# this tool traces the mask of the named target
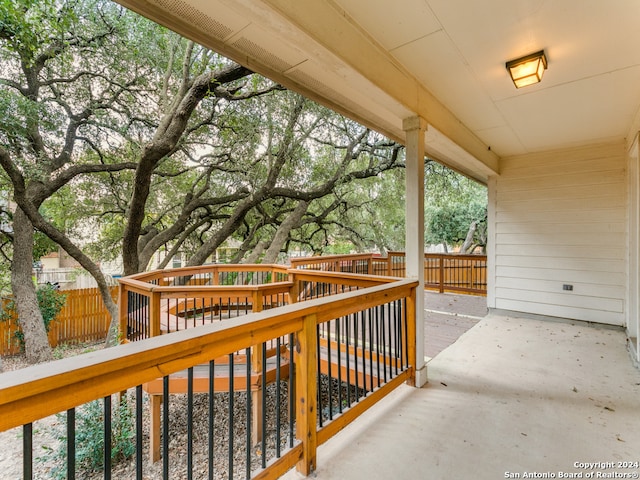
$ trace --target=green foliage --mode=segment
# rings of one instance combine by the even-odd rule
[[[44,256],[58,249],[58,245],[52,240],[41,232],[37,231],[34,233],[33,260],[36,261],[40,260]]]
[[[353,244],[349,242],[341,241],[334,241],[323,250],[323,254],[334,255],[344,255],[352,253],[353,249]]]
[[[447,204],[432,210],[428,220],[428,226],[426,234],[426,242],[434,244],[460,245],[464,241],[470,226],[474,221],[480,224],[486,224],[486,205],[474,202],[469,204],[461,203],[457,203]],[[484,230],[479,229],[475,244],[483,245],[487,242],[485,238],[484,243],[480,237]]]
[[[46,331],[48,332],[51,323],[61,311],[65,304],[66,300],[66,295],[58,290],[52,285],[47,284],[41,286],[36,289],[36,294],[38,305],[42,315]],[[16,316],[16,306],[12,298],[6,305],[0,316],[0,321],[5,321]],[[24,337],[22,331],[18,331],[15,335],[24,349]]]
[[[76,409],[76,467],[85,474],[103,470],[104,462],[104,402],[100,400],[95,400]],[[112,409],[111,460],[115,463],[131,458],[135,452],[135,445],[133,441],[135,434],[134,411],[128,400],[128,396],[124,396],[119,404]],[[55,465],[51,471],[52,477],[56,479],[66,479],[67,447],[66,414],[57,414],[59,421],[54,427],[53,435],[59,443],[55,448],[44,446],[45,454],[36,460],[46,463]]]
[[[479,225],[473,240],[476,245],[485,246],[486,240],[487,192],[486,187],[433,161],[426,161],[425,166],[425,240],[427,244],[445,244],[449,246],[460,246],[464,240],[471,225],[474,221]]]
[[[48,285],[43,285],[37,288],[36,293],[39,308],[42,314],[44,323],[47,331],[48,332],[51,323],[61,311],[65,304],[66,300],[66,295],[60,292],[58,289],[51,285],[47,284]]]

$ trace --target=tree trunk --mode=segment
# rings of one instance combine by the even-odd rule
[[[184,134],[192,114],[201,101],[217,87],[241,79],[254,73],[239,64],[231,64],[216,71],[207,71],[190,80],[190,73],[186,72],[185,81],[182,86],[174,101],[174,106],[164,113],[160,123],[156,130],[152,139],[144,146],[140,160],[134,176],[134,186],[129,205],[129,209],[123,235],[123,266],[125,277],[139,272],[143,269],[139,256],[139,240],[146,213],[145,209],[150,190],[151,179],[157,165],[165,156],[170,154]],[[190,49],[185,55],[185,65],[190,65]]]
[[[294,210],[282,223],[279,227],[263,259],[263,263],[268,264],[275,263],[280,252],[288,237],[290,232],[299,225],[302,218],[307,211],[310,202],[300,201]]]
[[[13,226],[14,230],[14,249],[11,273],[11,283],[19,322],[24,336],[26,357],[28,362],[34,364],[52,360],[52,353],[42,315],[38,305],[35,287],[32,277],[33,261],[33,238],[34,232],[32,224],[22,210],[18,206],[14,216]]]
[[[468,253],[469,248],[474,245],[473,241],[474,237],[477,227],[477,222],[473,221],[470,225],[464,242],[460,250],[461,253]]]
[[[240,261],[240,263],[251,264],[259,263],[260,257],[267,247],[269,243],[263,240],[258,243],[247,257]]]

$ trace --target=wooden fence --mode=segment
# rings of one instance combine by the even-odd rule
[[[424,288],[444,292],[451,292],[475,295],[486,295],[487,283],[486,273],[487,265],[487,255],[480,255],[432,253],[425,253],[424,276]],[[406,260],[404,252],[389,252],[386,257],[375,256],[371,254],[357,254],[296,258],[291,260],[292,267],[299,269],[313,269],[326,271],[381,275],[398,277],[402,278],[406,276]]]
[[[50,344],[53,348],[64,343],[74,343],[97,342],[106,338],[110,321],[110,317],[97,288],[61,291],[66,297],[65,304],[58,316],[51,322],[48,336]],[[0,321],[0,355],[12,355],[20,353],[21,345],[15,334],[21,330],[16,317],[12,317],[4,321]],[[117,299],[118,287],[114,285],[111,289],[112,298]],[[1,307],[5,308],[10,299],[5,299]]]

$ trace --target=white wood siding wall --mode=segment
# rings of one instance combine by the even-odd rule
[[[510,158],[502,160],[500,176],[490,180],[490,226],[494,243],[489,252],[493,264],[489,271],[495,282],[488,294],[488,305],[493,308],[618,325],[625,324],[625,299],[627,291],[627,204],[626,152],[623,144],[593,146]],[[573,285],[573,291],[563,291],[563,284]]]

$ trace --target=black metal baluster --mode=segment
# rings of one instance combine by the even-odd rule
[[[294,434],[295,410],[295,393],[296,385],[295,378],[296,372],[294,360],[294,335],[292,332],[289,336],[289,387],[288,391],[289,399],[289,448],[293,448]]]
[[[327,359],[328,381],[328,400],[329,416],[329,420],[333,420],[333,399],[332,376],[331,335],[331,321],[326,322],[326,330],[327,352]],[[320,358],[320,349],[318,349],[318,358]]]
[[[75,409],[74,408],[67,410],[67,480],[75,480],[76,460],[76,431],[75,427],[76,421]]]
[[[400,360],[400,348],[399,346],[401,338],[398,329],[398,301],[394,302],[393,317],[393,343],[394,349],[393,362],[395,375],[398,375],[398,363]]]
[[[23,425],[23,480],[33,480],[33,426],[31,422],[27,424]],[[72,458],[68,456],[67,458]]]
[[[281,401],[280,403],[281,395],[281,384],[280,386],[281,378],[281,338],[277,337],[276,346],[277,351],[276,356],[276,391],[275,395],[276,401],[275,407],[276,409],[275,413],[276,435],[276,458],[280,458],[281,452],[280,441],[281,443]],[[289,370],[292,371],[292,365],[289,365]]]
[[[142,323],[142,327],[141,332],[143,332],[141,339],[148,338],[151,336],[150,311],[150,297],[140,295],[140,299],[142,302],[142,307],[140,313],[140,322]]]
[[[215,361],[211,360],[209,363],[209,394],[208,411],[209,415],[208,434],[208,476],[209,480],[214,480],[214,421],[215,420],[214,413],[215,401],[214,397],[215,379]]]
[[[112,447],[111,443],[112,433],[112,398],[111,395],[104,397],[104,480],[111,480],[111,457]]]
[[[228,476],[229,480],[233,480],[234,462],[233,463],[234,453],[234,380],[234,361],[233,354],[229,354],[229,390],[228,413],[229,418],[228,425]]]
[[[317,414],[319,427],[322,428],[323,424],[323,408],[322,395],[321,370],[320,329],[320,325],[316,325],[316,330],[317,368],[317,376],[316,374],[317,382]]]
[[[134,297],[132,292],[128,291],[127,294],[127,322],[126,320],[127,327],[126,332],[122,332],[125,339],[132,340],[134,328],[137,330],[137,319],[134,313]]]
[[[142,386],[138,385],[135,389],[136,401],[136,480],[142,480],[143,476],[143,395]]]
[[[347,405],[350,409],[351,405],[351,375],[350,360],[351,356],[350,351],[350,326],[352,315],[348,315],[345,319],[345,328],[346,358],[346,372],[347,394]]]
[[[134,338],[133,332],[138,331],[138,326],[137,313],[135,303],[135,297],[133,292],[127,291],[127,331],[122,333],[125,335],[125,339],[133,340]]]
[[[187,371],[187,479],[192,480],[193,476],[193,401],[194,389],[193,385],[194,379],[193,367],[189,367]]]
[[[342,404],[343,403],[342,396],[342,365],[341,356],[342,358],[341,349],[341,330],[340,325],[344,318],[344,316],[336,320],[336,329],[337,359],[338,381],[338,412],[342,413],[343,409]]]
[[[139,339],[140,335],[140,331],[139,312],[137,295],[132,292],[128,292],[128,312],[127,325],[132,325],[131,331],[128,329],[127,333],[127,337],[131,340],[135,340]]]
[[[405,304],[406,300],[399,300],[401,308],[401,313],[400,317],[404,339],[404,344],[408,346],[408,334],[406,312]],[[406,370],[409,364],[408,352],[408,348],[405,348],[404,354],[405,358],[404,364]]]
[[[130,337],[133,340],[137,340],[144,337],[146,333],[143,326],[143,322],[141,322],[141,309],[139,295],[129,291],[129,300],[130,304],[129,311],[132,317],[127,320],[132,322],[133,326]]]
[[[199,324],[204,325],[205,323],[205,312],[207,311],[206,304],[207,299],[204,297],[202,297],[201,302],[201,323]],[[194,324],[196,323],[196,319],[195,319],[198,315],[194,315]],[[206,285],[206,281],[205,283],[203,278],[203,285]],[[197,314],[197,308],[196,310],[196,314]]]
[[[375,340],[377,363],[377,387],[380,387],[381,383],[381,378],[380,363],[381,359],[380,352],[380,311],[385,307],[381,305],[374,308],[375,318],[374,322],[375,326],[374,332],[375,336]]]
[[[366,363],[366,351],[367,347],[366,342],[366,326],[365,311],[359,312],[360,316],[361,325],[362,343],[362,365],[363,383],[364,397],[368,393],[367,389],[366,374],[367,376]]]
[[[383,308],[382,313],[381,326],[381,330],[383,354],[383,361],[384,383],[387,383],[388,379],[388,375],[387,354],[387,340],[386,335],[385,322],[389,315],[390,303],[386,303],[386,308]]]
[[[371,308],[366,311],[367,315],[368,325],[369,360],[370,384],[370,391],[374,391],[374,379],[373,356],[374,351],[373,332],[373,308]]]
[[[404,371],[403,354],[404,349],[403,346],[402,317],[401,308],[400,302],[396,302],[397,306],[396,319],[396,329],[398,340],[398,357],[400,365],[400,371]]]
[[[266,342],[262,342],[262,358],[261,362],[262,366],[262,375],[261,382],[262,394],[261,396],[262,406],[261,431],[262,429],[261,442],[261,464],[262,468],[266,468],[266,449],[267,415],[266,416],[267,408],[267,356],[267,347]],[[279,359],[279,349],[276,350],[276,360]],[[279,372],[276,371],[276,383],[279,379]],[[277,360],[276,370],[277,370],[279,366]]]
[[[251,349],[247,347],[246,351],[246,422],[245,428],[246,432],[246,479],[249,480],[251,477],[251,468],[252,446],[251,440],[252,422],[252,404],[251,379],[252,368],[251,361]],[[264,375],[264,366],[263,368],[263,377]]]
[[[354,313],[353,318],[354,356],[355,390],[354,401],[358,402],[360,397],[359,388],[359,379],[358,356],[359,332],[358,313]]]

